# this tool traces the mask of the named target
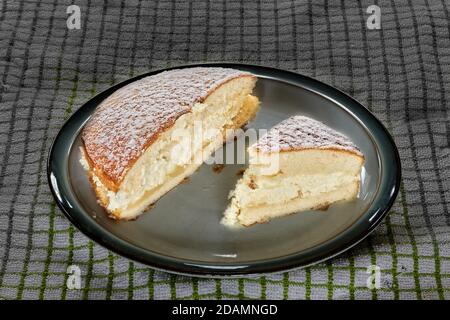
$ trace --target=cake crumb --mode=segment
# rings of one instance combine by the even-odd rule
[[[188,177],[186,177],[180,182],[184,184],[190,182],[190,178]]]
[[[328,210],[329,206],[330,208],[330,203],[326,203],[322,204],[314,208],[313,210],[320,211],[324,211]]]
[[[257,188],[257,185],[253,179],[252,178],[248,184],[249,187],[254,190]]]
[[[215,164],[214,166],[213,164],[212,170],[216,173],[221,173],[225,166],[224,164]]]

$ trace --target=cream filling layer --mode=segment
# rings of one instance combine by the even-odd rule
[[[253,181],[245,181],[236,188],[235,196],[242,207],[255,206],[267,204],[273,204],[285,202],[298,197],[309,197],[318,195],[322,193],[327,193],[336,190],[342,185],[349,184],[358,180],[356,176],[350,176],[340,172],[326,175],[302,175],[282,177],[277,176],[273,177],[269,177],[261,176]]]
[[[284,176],[259,176],[253,179],[249,176],[245,176],[238,182],[235,190],[231,192],[229,197],[231,200],[230,204],[224,213],[224,217],[222,221],[224,225],[232,226],[238,224],[240,211],[246,208],[271,205],[282,205],[294,200],[299,200],[303,198],[310,198],[315,197],[335,191],[342,187],[359,181],[359,175],[351,175],[341,172],[329,174],[325,174]]]

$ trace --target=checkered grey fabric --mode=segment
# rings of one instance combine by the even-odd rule
[[[311,0],[152,1],[26,0],[18,1],[2,0],[0,4],[0,297],[4,299],[111,299],[211,298],[338,299],[450,299],[450,186],[449,108],[450,94],[450,3],[444,0],[359,1]],[[301,270],[265,276],[227,280],[201,279],[170,275],[120,257],[95,244],[76,230],[55,206],[46,181],[46,159],[50,144],[65,120],[80,106],[96,93],[119,81],[156,68],[203,61],[224,61],[253,63],[296,71],[313,77],[342,89],[370,108],[392,133],[399,148],[403,166],[403,179],[400,194],[389,215],[372,236],[349,252],[328,262]],[[375,2],[381,9],[381,30],[367,29],[367,7]],[[82,274],[81,289],[73,290],[66,286],[68,265],[79,265]],[[67,29],[67,5],[78,4],[81,10],[81,29]],[[366,267],[377,264],[381,269],[381,289],[368,289]]]

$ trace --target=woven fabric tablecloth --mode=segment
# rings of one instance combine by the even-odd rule
[[[7,299],[106,299],[237,298],[310,299],[450,299],[450,222],[449,209],[450,149],[449,145],[450,57],[450,2],[443,0],[376,1],[257,1],[121,1],[43,0],[10,1],[1,0],[0,8],[0,298]],[[291,70],[313,77],[347,92],[372,110],[394,136],[402,158],[403,180],[398,198],[388,216],[371,236],[352,250],[330,261],[301,270],[265,276],[225,280],[189,278],[160,272],[118,256],[95,244],[74,228],[55,205],[47,184],[46,161],[50,144],[66,119],[93,95],[128,77],[157,68],[204,61],[222,61],[251,63]],[[366,25],[368,6],[375,3],[381,8],[381,30],[369,30]],[[73,3],[81,8],[81,29],[68,30],[66,8]],[[82,278],[81,290],[67,289],[67,268],[71,265],[80,266]],[[366,267],[377,264],[381,269],[381,289],[368,289]]]

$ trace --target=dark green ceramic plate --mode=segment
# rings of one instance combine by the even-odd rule
[[[256,94],[262,102],[261,111],[249,127],[268,128],[290,116],[300,114],[314,118],[347,135],[365,154],[366,162],[362,171],[362,184],[358,200],[351,203],[333,205],[326,211],[298,213],[263,224],[237,230],[229,230],[219,223],[223,211],[227,205],[227,196],[238,178],[237,173],[244,165],[227,165],[221,173],[214,172],[211,165],[203,164],[187,183],[180,185],[161,198],[150,212],[131,222],[118,222],[107,218],[104,211],[98,204],[79,161],[80,131],[99,103],[117,89],[138,79],[161,71],[150,72],[118,84],[98,95],[82,106],[65,124],[56,138],[50,152],[48,163],[48,177],[50,186],[58,205],[73,224],[89,237],[118,254],[163,270],[177,273],[201,276],[223,276],[281,271],[313,264],[335,256],[355,245],[372,232],[389,210],[398,192],[401,172],[398,152],[392,138],[380,122],[364,107],[355,100],[336,89],[313,79],[291,72],[258,66],[235,64],[202,64],[202,66],[222,66],[248,71],[258,76]]]

